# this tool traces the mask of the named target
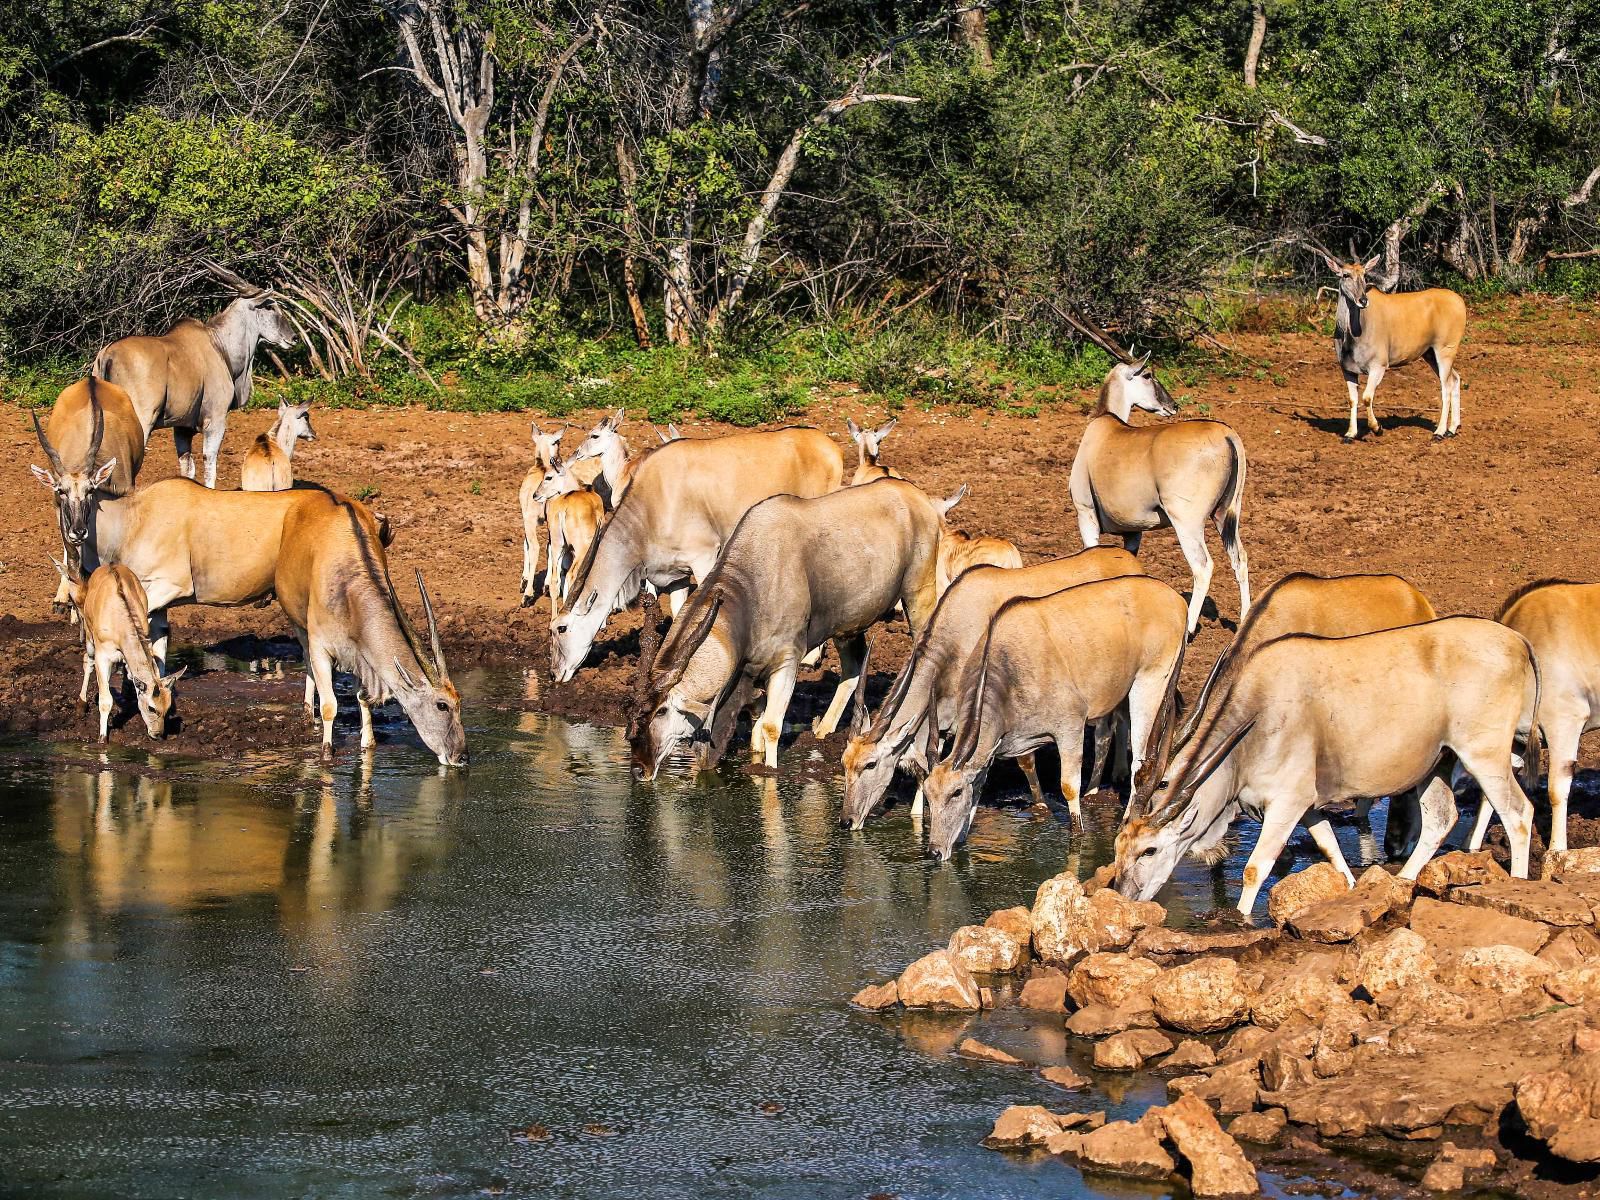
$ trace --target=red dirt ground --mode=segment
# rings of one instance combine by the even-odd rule
[[[1344,445],[1345,391],[1326,336],[1307,334],[1238,334],[1226,340],[1262,369],[1172,388],[1196,412],[1230,423],[1243,435],[1250,461],[1243,527],[1256,594],[1285,572],[1395,571],[1422,586],[1440,611],[1491,615],[1512,588],[1542,577],[1596,578],[1590,517],[1600,499],[1600,333],[1590,312],[1558,301],[1513,301],[1475,311],[1460,368],[1465,381],[1461,436],[1435,444],[1438,385],[1422,363],[1389,374],[1378,396],[1385,435]],[[316,443],[300,443],[296,475],[353,493],[369,487],[396,530],[390,553],[397,580],[421,566],[435,593],[452,662],[498,660],[547,669],[546,608],[518,610],[521,530],[516,491],[531,460],[528,417],[405,410],[318,411]],[[884,462],[938,495],[967,483],[972,493],[952,517],[969,531],[1009,536],[1032,562],[1079,548],[1067,490],[1068,470],[1086,418],[1076,405],[1061,402],[1034,419],[979,410],[908,409],[884,447]],[[59,546],[49,495],[27,472],[41,457],[24,411],[0,407],[0,489],[10,496],[0,546],[0,698],[11,728],[91,727],[75,710],[77,652],[74,637],[49,612],[56,577],[46,557]],[[574,683],[538,689],[542,707],[620,723],[634,677],[638,615],[617,616]],[[188,608],[173,610],[174,644],[287,633],[281,614],[270,607],[235,610]],[[1235,583],[1213,534],[1216,568],[1211,593],[1222,619],[1207,619],[1188,661],[1190,695],[1229,633],[1239,608]],[[843,421],[882,420],[885,412],[843,388],[815,404],[806,421],[831,433],[855,462]],[[243,453],[273,416],[252,410],[231,421],[218,479],[235,486]],[[1143,553],[1154,574],[1187,591],[1190,578],[1169,532],[1147,535]],[[874,650],[874,700],[910,646],[902,624]],[[197,751],[231,745],[242,735],[235,724],[201,718],[182,735]],[[140,482],[162,479],[175,471],[170,433],[155,434]],[[801,689],[791,718],[800,723],[827,701],[826,663]],[[187,682],[179,704],[191,714],[211,694],[226,704],[221,671]],[[713,423],[681,422],[686,437],[712,437],[730,431]],[[298,694],[299,675],[295,671],[272,695],[287,704]],[[284,742],[308,737],[304,725],[277,721]],[[641,446],[654,439],[646,425],[624,429]],[[570,419],[581,430],[599,413]]]

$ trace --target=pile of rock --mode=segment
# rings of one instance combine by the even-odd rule
[[[987,983],[1004,974],[1021,981],[1017,1002],[1092,1042],[1096,1070],[1172,1069],[1173,1104],[1133,1123],[1055,1125],[1037,1117],[1037,1145],[1102,1173],[1166,1176],[1185,1162],[1198,1177],[1197,1148],[1251,1143],[1273,1144],[1288,1126],[1323,1139],[1387,1138],[1440,1143],[1423,1186],[1449,1190],[1494,1174],[1499,1185],[1513,1184],[1532,1170],[1498,1142],[1501,1129],[1526,1130],[1531,1139],[1512,1138],[1522,1153],[1541,1142],[1549,1155],[1576,1162],[1600,1162],[1600,940],[1594,929],[1600,902],[1600,848],[1548,854],[1543,881],[1512,881],[1490,855],[1453,853],[1431,862],[1414,886],[1372,867],[1352,887],[1325,863],[1287,877],[1269,895],[1272,928],[1213,933],[1167,930],[1160,905],[1130,902],[1109,889],[1104,871],[1085,884],[1067,873],[1041,884],[1031,909],[1011,908],[955,932],[949,944],[908,967],[896,980],[858,994],[858,1005],[981,1011],[997,1002]],[[1212,1112],[1233,1120],[1225,1134]]]

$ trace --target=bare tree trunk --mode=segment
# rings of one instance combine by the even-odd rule
[[[718,328],[740,303],[757,262],[769,228],[772,215],[787,188],[800,159],[806,136],[812,131],[829,123],[841,113],[859,104],[882,102],[910,104],[921,102],[919,97],[889,94],[865,94],[861,90],[869,69],[863,71],[850,91],[829,103],[820,111],[796,129],[780,154],[753,216],[747,226],[743,241],[735,259],[735,269],[728,291],[709,313],[708,323],[712,329]]]
[[[651,348],[651,340],[648,322],[639,294],[636,270],[635,253],[641,241],[640,222],[635,198],[637,173],[631,152],[624,137],[619,133],[615,147],[619,181],[623,204],[623,225],[625,240],[622,256],[623,285],[638,344],[643,349]]]
[[[1522,267],[1535,239],[1547,225],[1552,215],[1552,206],[1547,203],[1540,207],[1535,215],[1519,219],[1514,227],[1512,242],[1506,257],[1507,265],[1516,270]],[[1579,187],[1558,202],[1560,208],[1568,210],[1588,202],[1600,178],[1600,165],[1591,170]]]
[[[959,11],[955,25],[955,41],[970,52],[976,65],[984,72],[993,69],[993,55],[987,29],[987,11],[981,7],[970,7]]]
[[[685,346],[692,344],[696,321],[692,263],[694,219],[697,199],[692,189],[680,204],[667,253],[667,263],[663,291],[663,303],[666,337],[671,344]]]
[[[1416,203],[1403,215],[1387,227],[1384,236],[1384,277],[1381,283],[1382,290],[1392,291],[1399,285],[1401,274],[1401,245],[1414,223],[1427,213],[1444,189],[1442,181],[1436,180]]]
[[[1245,88],[1253,90],[1257,87],[1257,74],[1259,61],[1267,31],[1267,18],[1265,10],[1265,0],[1252,0],[1252,26],[1243,66],[1243,77]]]

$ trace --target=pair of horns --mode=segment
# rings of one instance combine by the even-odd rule
[[[869,727],[870,721],[867,706],[866,696],[869,666],[875,639],[868,643],[861,665],[859,678],[853,700],[852,715],[849,732],[852,739],[861,737]]]
[[[416,569],[416,578],[426,618],[431,647],[432,667],[438,685],[447,686],[451,683],[439,633],[436,617],[421,569]],[[403,682],[409,687],[417,687],[416,683],[397,658],[395,665]]]
[[[87,475],[93,475],[104,434],[104,421],[103,410],[98,399],[95,378],[90,377],[87,382],[93,423],[92,434],[81,471]],[[46,455],[53,471],[58,477],[69,474],[59,454],[49,441],[40,423],[36,410],[29,410],[38,441]]]

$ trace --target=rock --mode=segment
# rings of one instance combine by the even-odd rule
[[[1600,1051],[1600,1029],[1584,1028],[1576,1031],[1573,1036],[1571,1047],[1573,1053],[1581,1055]]]
[[[1212,1032],[1230,1028],[1243,1020],[1250,1010],[1251,999],[1242,986],[1238,964],[1229,958],[1204,957],[1162,972],[1151,988],[1152,1005],[1157,1019],[1163,1026],[1191,1033]]]
[[[1559,1129],[1547,1144],[1551,1152],[1570,1161],[1591,1163],[1600,1161],[1600,1120],[1588,1118],[1573,1121]]]
[[[996,1004],[996,1000],[994,991],[991,987],[985,986],[979,986],[980,1008],[983,1010],[992,1010]]]
[[[1438,901],[1422,897],[1414,903],[1409,926],[1427,942],[1431,954],[1440,963],[1457,952],[1472,947],[1488,945],[1510,945],[1535,955],[1550,939],[1552,931],[1544,925],[1491,910]]]
[[[1032,923],[1030,910],[1022,905],[1000,910],[990,915],[984,923],[986,927],[999,930],[1006,934],[1019,944],[1025,957],[1031,953]]]
[[[936,1008],[977,1012],[982,1006],[978,986],[970,971],[954,959],[946,949],[932,952],[908,966],[896,980],[901,1003],[909,1008]]]
[[[1287,1125],[1286,1115],[1281,1108],[1269,1108],[1256,1112],[1244,1113],[1234,1119],[1228,1127],[1228,1132],[1236,1139],[1264,1145],[1277,1144]]]
[[[1437,965],[1428,950],[1426,940],[1411,929],[1400,928],[1374,940],[1361,949],[1354,971],[1354,982],[1372,997],[1395,988],[1403,988],[1436,975]]]
[[[1268,914],[1271,920],[1280,927],[1289,923],[1300,912],[1345,893],[1351,888],[1342,874],[1328,862],[1319,862],[1287,876],[1272,888],[1268,897]]]
[[[1062,1130],[1061,1120],[1042,1106],[1034,1105],[1012,1105],[1003,1110],[997,1119],[990,1135],[983,1139],[982,1143],[986,1148],[1008,1150],[1041,1146]]]
[[[1120,1006],[1113,1008],[1109,1006],[1096,1004],[1077,1010],[1068,1017],[1065,1024],[1067,1032],[1083,1038],[1101,1038],[1133,1029],[1156,1027],[1157,1021],[1151,1008],[1148,995],[1136,995]]]
[[[1192,1094],[1180,1098],[1164,1108],[1152,1110],[1152,1115],[1158,1114],[1168,1137],[1176,1146],[1179,1153],[1190,1165],[1192,1194],[1197,1198],[1247,1196],[1259,1194],[1259,1184],[1255,1170],[1234,1138],[1222,1129],[1210,1109]]]
[[[1280,1091],[1285,1088],[1309,1082],[1315,1075],[1309,1056],[1314,1046],[1314,1034],[1298,1043],[1286,1041],[1272,1047],[1263,1054],[1260,1065],[1260,1075],[1263,1089],[1273,1092]]]
[[[1169,1083],[1169,1092],[1192,1095],[1214,1106],[1223,1115],[1235,1115],[1251,1111],[1256,1107],[1260,1091],[1259,1080],[1256,1073],[1256,1065],[1253,1061],[1221,1065],[1197,1082],[1177,1087],[1178,1079]]]
[[[882,984],[869,986],[862,989],[852,997],[850,1003],[859,1008],[876,1011],[893,1007],[899,1004],[898,988],[895,979]]]
[[[1543,986],[1549,994],[1564,1003],[1577,1005],[1600,999],[1600,964],[1593,964],[1552,972],[1543,979]]]
[[[1465,1187],[1465,1170],[1460,1164],[1436,1160],[1424,1172],[1421,1182],[1422,1189],[1432,1191],[1459,1191]]]
[[[1031,916],[1033,950],[1044,961],[1066,965],[1082,954],[1125,948],[1140,930],[1165,920],[1165,911],[1159,904],[1134,902],[1103,886],[1089,893],[1069,871],[1044,882],[1038,890]]]
[[[1083,944],[1088,900],[1077,877],[1072,872],[1064,872],[1040,884],[1030,915],[1033,952],[1045,962],[1067,964],[1090,948]]]
[[[1251,1018],[1255,1025],[1273,1030],[1297,1017],[1316,1022],[1332,1007],[1349,1003],[1350,995],[1348,988],[1336,982],[1338,958],[1335,954],[1319,953],[1304,956],[1283,975],[1268,981],[1263,989],[1252,1001]]]
[[[1460,1165],[1468,1173],[1481,1173],[1495,1170],[1498,1161],[1494,1151],[1485,1147],[1473,1148],[1461,1147],[1452,1142],[1445,1142],[1441,1146],[1436,1160]]]
[[[1316,1029],[1316,1044],[1312,1059],[1313,1072],[1320,1077],[1326,1078],[1343,1073],[1354,1065],[1356,1051],[1371,1023],[1368,1018],[1369,1007],[1352,1003],[1329,1011]]]
[[[1066,1065],[1044,1067],[1039,1072],[1040,1077],[1054,1085],[1069,1090],[1082,1090],[1091,1086],[1091,1081]]]
[[[1368,869],[1347,892],[1300,910],[1289,919],[1286,926],[1302,938],[1327,944],[1348,942],[1393,911],[1409,903],[1413,884],[1390,875],[1379,866]]]
[[[1147,1115],[1137,1123],[1124,1121],[1111,1122],[1087,1134],[1063,1133],[1050,1140],[1048,1149],[1077,1163],[1082,1170],[1132,1177],[1165,1180],[1176,1170],[1176,1162],[1162,1145],[1160,1124]]]
[[[1115,879],[1116,871],[1114,863],[1107,863],[1096,869],[1084,883],[1084,890],[1086,894],[1091,894],[1097,891],[1111,887]]]
[[[1128,1071],[1140,1069],[1151,1059],[1172,1052],[1173,1042],[1157,1029],[1136,1029],[1113,1035],[1098,1043],[1094,1048],[1093,1064],[1099,1070]]]
[[[1487,908],[1526,920],[1557,926],[1584,926],[1594,924],[1593,906],[1568,888],[1556,882],[1506,879],[1471,887],[1453,889],[1448,897],[1452,902]]]
[[[1564,875],[1591,873],[1600,873],[1600,845],[1562,851],[1547,851],[1543,861],[1542,878],[1547,879],[1561,879]]]
[[[952,936],[948,946],[951,956],[970,972],[989,974],[1004,974],[1017,971],[1027,963],[1026,948],[1004,930],[985,926],[969,925],[958,928]]]
[[[1378,998],[1378,1003],[1388,1019],[1399,1025],[1421,1024],[1431,1026],[1447,1026],[1471,1024],[1486,1016],[1483,993],[1475,992],[1472,998],[1432,980],[1424,980],[1396,993],[1387,993]],[[1492,1011],[1498,1017],[1498,1007]]]
[[[1560,930],[1536,955],[1557,971],[1579,966],[1596,959],[1600,959],[1600,938],[1586,928],[1569,927]]]
[[[1204,1068],[1214,1066],[1217,1061],[1216,1052],[1206,1043],[1193,1039],[1183,1039],[1172,1053],[1162,1061],[1163,1068]]]
[[[1066,1008],[1067,977],[1060,973],[1047,975],[1036,974],[1028,979],[1023,986],[1018,1002],[1021,1007],[1048,1012],[1066,1012]]]
[[[1173,929],[1162,926],[1151,926],[1140,931],[1129,948],[1130,953],[1139,956],[1186,956],[1205,955],[1236,956],[1253,947],[1265,948],[1279,938],[1281,932],[1276,928],[1206,931]]]
[[[1079,1009],[1096,1003],[1115,1008],[1142,988],[1147,992],[1150,984],[1162,971],[1157,965],[1146,960],[1119,953],[1092,953],[1075,965],[1068,976],[1067,992]]]
[[[1552,1151],[1557,1134],[1596,1119],[1597,1086],[1600,1082],[1600,1055],[1587,1053],[1556,1069],[1531,1073],[1516,1081],[1514,1092],[1517,1105],[1529,1132],[1535,1137],[1551,1143]],[[1573,1156],[1574,1151],[1586,1153],[1578,1138],[1570,1138],[1562,1155],[1577,1161],[1600,1161],[1600,1152],[1594,1158]]]
[[[1492,945],[1466,949],[1459,955],[1453,974],[1455,982],[1464,982],[1505,995],[1513,995],[1541,985],[1552,972],[1550,967],[1526,951],[1510,946]]]
[[[1029,1065],[1021,1059],[973,1038],[968,1037],[958,1045],[956,1052],[959,1056],[998,1065],[1011,1066],[1025,1066]]]
[[[1495,860],[1488,850],[1473,853],[1456,851],[1433,859],[1423,867],[1416,881],[1417,890],[1431,896],[1442,896],[1450,887],[1475,885],[1508,879],[1509,875]]]

